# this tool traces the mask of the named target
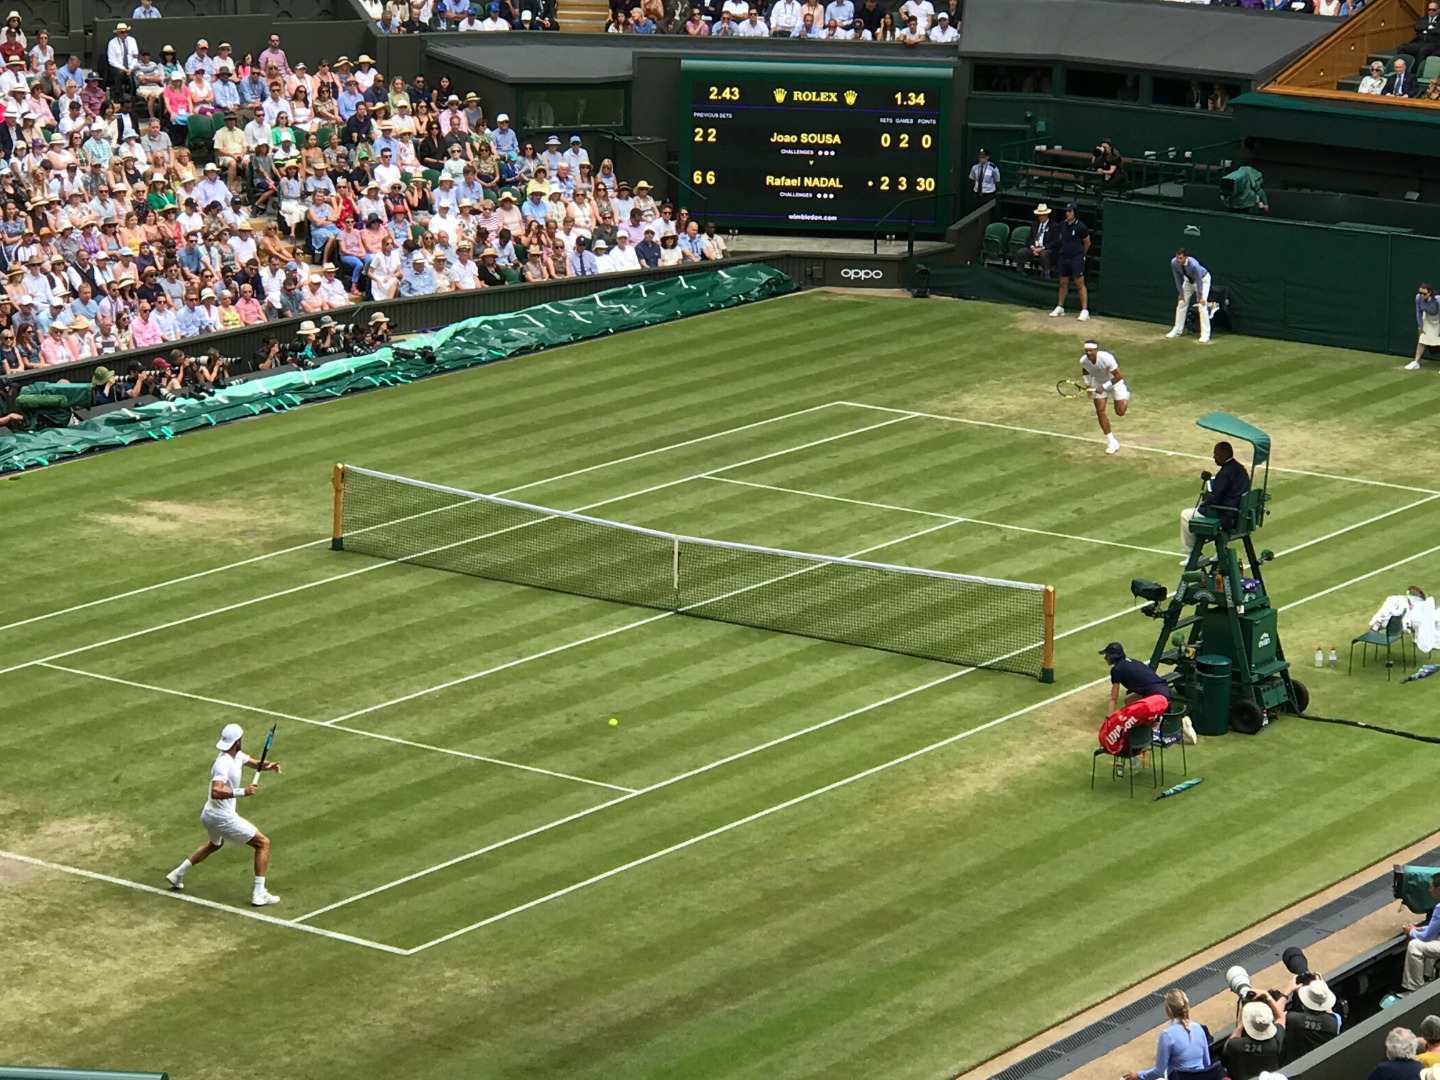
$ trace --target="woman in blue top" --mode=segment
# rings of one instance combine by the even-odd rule
[[[1421,283],[1418,287],[1415,299],[1415,311],[1417,327],[1417,344],[1414,359],[1405,367],[1409,370],[1419,369],[1424,352],[1427,347],[1440,345],[1440,299],[1436,298],[1433,291],[1428,283]]]
[[[1166,992],[1164,999],[1166,1014],[1171,1021],[1161,1032],[1158,1042],[1155,1067],[1138,1072],[1126,1071],[1121,1080],[1158,1080],[1163,1077],[1172,1076],[1178,1071],[1202,1071],[1211,1065],[1208,1033],[1203,1026],[1190,1020],[1188,998],[1182,989],[1172,988]]]

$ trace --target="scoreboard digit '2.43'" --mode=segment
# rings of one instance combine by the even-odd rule
[[[694,193],[705,196],[704,214],[722,228],[735,226],[865,231],[892,212],[904,200],[951,190],[949,152],[951,69],[931,66],[824,63],[748,63],[684,60],[681,66],[680,176],[690,185],[681,198],[699,216]],[[914,201],[897,211],[899,222],[936,225],[944,199]]]

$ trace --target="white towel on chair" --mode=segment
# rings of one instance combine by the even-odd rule
[[[1412,598],[1409,615],[1407,622],[1417,650],[1428,654],[1434,649],[1437,641],[1436,606],[1434,596],[1423,599]]]
[[[1410,598],[1405,595],[1396,595],[1388,597],[1370,621],[1370,630],[1375,631],[1382,631],[1390,619],[1396,616],[1406,616],[1410,609]]]

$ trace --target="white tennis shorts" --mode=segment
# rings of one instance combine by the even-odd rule
[[[1094,399],[1105,399],[1112,398],[1118,401],[1129,401],[1130,393],[1123,379],[1112,384],[1109,390],[1104,390],[1097,387],[1094,392]]]
[[[238,814],[225,816],[213,816],[201,811],[200,820],[212,845],[220,846],[227,841],[237,845],[245,845],[258,831],[257,827]]]

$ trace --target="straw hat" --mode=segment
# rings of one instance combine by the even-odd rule
[[[311,336],[319,334],[318,328],[314,322],[310,320],[304,320],[297,331],[300,336]]]

